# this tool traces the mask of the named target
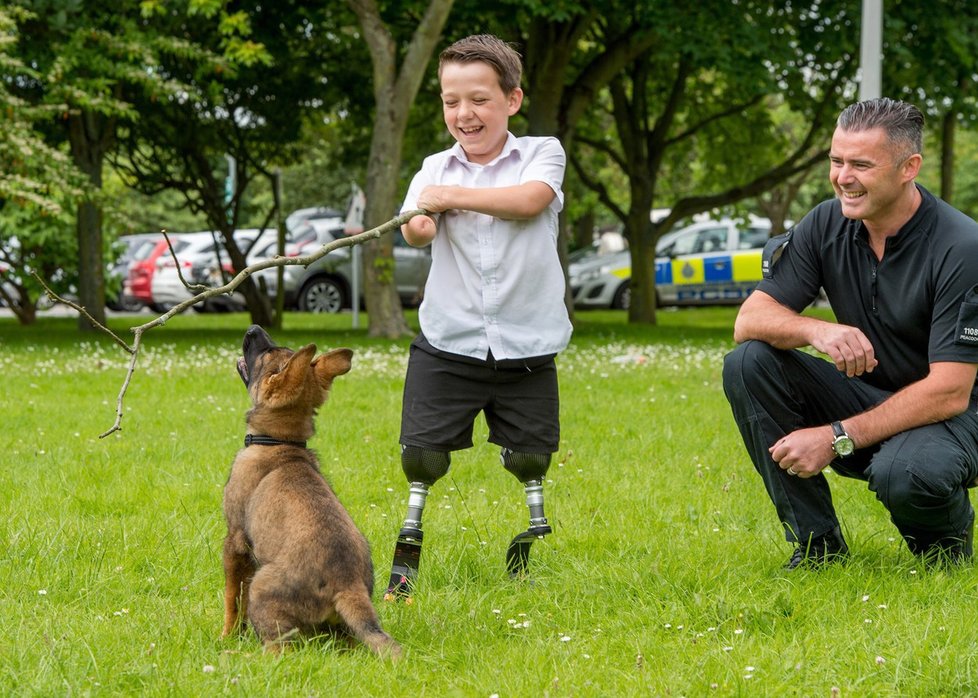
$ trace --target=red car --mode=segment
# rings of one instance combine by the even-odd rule
[[[133,300],[151,308],[156,312],[165,312],[165,308],[158,308],[153,300],[152,289],[152,277],[158,267],[158,263],[163,255],[170,255],[169,247],[165,238],[161,235],[157,238],[151,238],[143,242],[133,254],[133,260],[129,266],[123,292],[127,300]],[[179,237],[170,235],[170,241],[175,252],[180,252],[188,243]]]

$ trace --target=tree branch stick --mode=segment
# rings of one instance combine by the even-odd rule
[[[57,295],[38,278],[51,300],[70,306],[86,317],[94,326],[106,333],[130,354],[129,366],[117,398],[115,423],[99,437],[104,438],[116,431],[121,431],[124,412],[124,398],[135,371],[143,334],[148,331],[167,322],[170,318],[204,299],[220,295],[230,294],[248,277],[256,272],[270,268],[291,265],[306,266],[337,249],[362,244],[399,228],[416,215],[428,213],[422,210],[414,210],[400,215],[379,226],[359,234],[337,239],[323,245],[311,254],[300,257],[285,257],[277,256],[249,265],[240,271],[223,286],[209,288],[183,301],[151,321],[129,329],[135,334],[131,347],[109,329],[92,318],[85,308]]]

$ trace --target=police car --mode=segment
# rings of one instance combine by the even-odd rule
[[[761,280],[761,252],[770,235],[770,220],[752,217],[748,222],[732,219],[698,222],[663,236],[657,246],[655,268],[656,297],[658,306],[740,304]],[[630,296],[631,257],[626,250],[601,257],[593,256],[571,264],[569,270],[571,290],[576,308],[628,308]]]

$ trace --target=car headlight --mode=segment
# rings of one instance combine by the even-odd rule
[[[594,280],[598,278],[602,275],[603,271],[599,269],[594,269],[585,271],[571,278],[572,285],[580,285]]]

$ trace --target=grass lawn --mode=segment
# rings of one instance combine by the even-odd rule
[[[408,494],[396,446],[407,341],[368,340],[364,329],[351,330],[349,316],[288,315],[275,340],[287,345],[349,346],[356,351],[352,373],[337,379],[312,441],[327,477],[372,545],[380,620],[406,651],[397,665],[323,639],[308,640],[280,658],[266,655],[253,635],[222,641],[221,494],[231,461],[241,444],[247,396],[234,368],[247,316],[186,314],[146,334],[139,368],[127,393],[122,432],[98,438],[111,425],[128,358],[103,335],[79,335],[74,318],[43,318],[31,329],[0,318],[0,418],[5,442],[0,454],[0,618],[0,695],[52,696],[619,696],[674,695],[917,696],[978,694],[978,628],[970,607],[978,600],[974,567],[942,572],[917,566],[865,484],[828,475],[853,557],[848,565],[788,574],[779,569],[791,552],[736,432],[720,383],[721,356],[730,348],[734,309],[661,311],[657,327],[629,327],[622,312],[580,313],[572,346],[559,358],[563,436],[545,487],[547,514],[556,532],[531,549],[531,581],[510,581],[503,568],[506,545],[528,520],[521,485],[503,469],[480,419],[474,448],[454,454],[451,474],[434,485],[426,510],[424,555],[413,605],[380,601]],[[122,335],[149,316],[115,318],[110,325]]]

